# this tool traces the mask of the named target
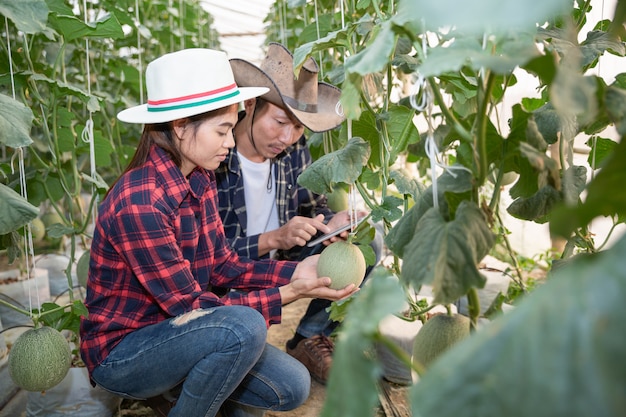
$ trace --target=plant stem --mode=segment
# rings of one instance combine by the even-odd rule
[[[0,305],[3,305],[15,311],[25,315],[32,318],[32,313],[27,310],[22,309],[0,298]]]
[[[487,127],[488,119],[487,110],[490,102],[491,92],[495,83],[495,77],[493,73],[489,73],[484,89],[479,89],[479,109],[477,113],[476,124],[477,128],[475,140],[475,149],[478,153],[478,159],[477,163],[478,173],[478,183],[482,184],[486,177],[488,169],[487,146]]]
[[[468,310],[470,319],[471,327],[474,331],[477,327],[477,322],[480,315],[480,302],[476,288],[471,287],[467,294],[468,306]]]

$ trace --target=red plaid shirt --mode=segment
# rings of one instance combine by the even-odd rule
[[[239,257],[228,245],[216,204],[217,199],[214,172],[197,168],[186,180],[178,168],[161,148],[153,146],[146,164],[123,175],[100,206],[92,244],[86,304],[90,315],[81,322],[81,355],[90,371],[103,361],[116,344],[127,334],[135,330],[190,311],[195,309],[234,304],[251,306],[263,314],[268,325],[281,322],[281,299],[277,287],[289,283],[297,263],[266,260],[253,262]],[[221,298],[211,291],[212,287],[243,289],[247,291],[231,291]]]

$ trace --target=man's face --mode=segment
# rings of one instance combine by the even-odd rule
[[[288,147],[294,144],[301,137],[304,132],[304,126],[280,107],[268,102],[263,108],[255,112],[252,130],[254,144],[258,153],[265,158],[270,159],[274,158]]]

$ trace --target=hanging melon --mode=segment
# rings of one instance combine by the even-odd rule
[[[337,241],[324,248],[320,255],[317,266],[317,273],[319,277],[330,277],[332,281],[330,288],[335,289],[341,289],[352,283],[358,287],[362,282],[364,278],[366,270],[366,264],[362,251],[355,245],[345,241]]]
[[[421,364],[424,368],[428,368],[439,356],[455,344],[469,335],[470,331],[470,321],[468,317],[458,314],[453,315],[443,314],[437,314],[426,321],[415,337],[412,350],[413,356],[413,361]]]
[[[9,375],[16,385],[27,391],[40,392],[50,389],[62,381],[71,367],[71,351],[68,341],[60,332],[48,326],[35,329],[30,329],[20,335],[15,341],[9,353],[8,360]]]

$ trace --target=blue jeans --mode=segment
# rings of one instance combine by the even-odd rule
[[[308,398],[310,387],[310,376],[308,370],[299,362],[280,350],[266,344],[267,329],[263,316],[252,308],[241,306],[224,306],[202,310],[198,310],[135,331],[129,334],[111,351],[109,355],[92,373],[92,378],[99,386],[126,398],[144,399],[166,393],[174,389],[181,390],[176,403],[169,416],[206,417],[215,416],[221,407],[224,417],[262,416],[267,409],[281,411],[290,410],[299,406]]]

